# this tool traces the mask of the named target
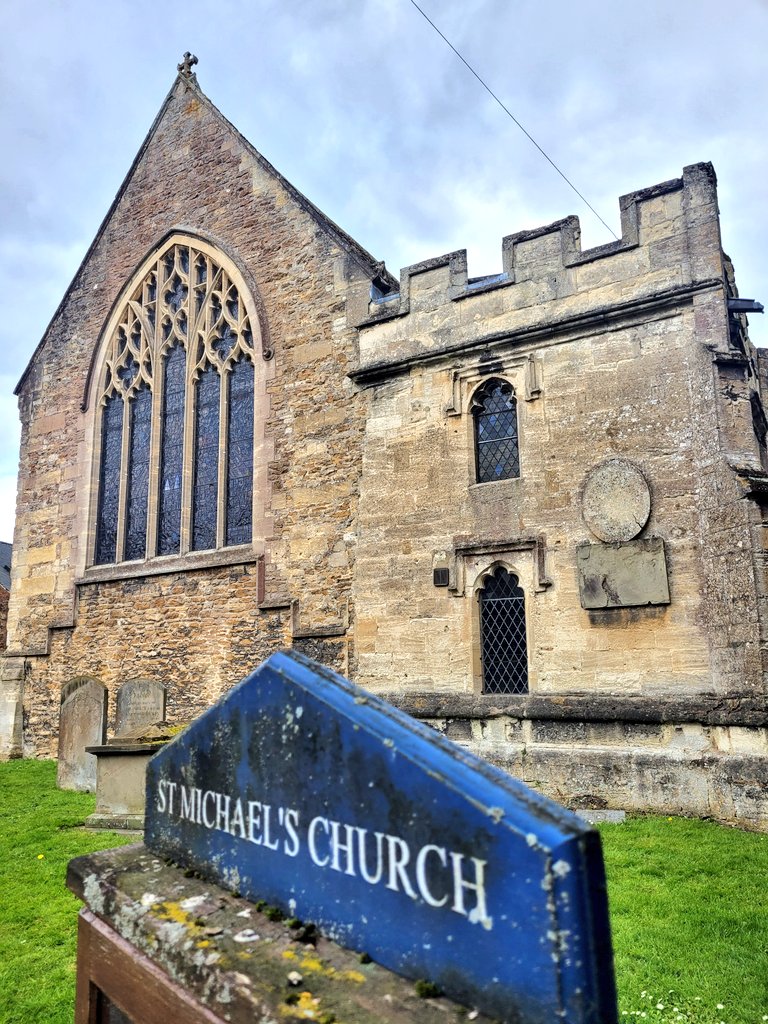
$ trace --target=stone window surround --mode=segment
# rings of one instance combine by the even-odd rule
[[[89,372],[82,408],[88,417],[91,446],[85,560],[78,583],[137,577],[223,565],[255,562],[264,556],[264,540],[269,531],[265,513],[268,503],[267,463],[272,446],[264,442],[264,426],[268,413],[263,395],[265,380],[272,376],[273,354],[263,304],[256,285],[222,248],[193,233],[179,229],[169,232],[146,255],[122,289],[100,334]],[[247,313],[253,338],[255,380],[254,433],[253,543],[200,551],[190,551],[190,507],[193,466],[190,456],[185,457],[184,485],[185,503],[182,520],[181,552],[169,555],[152,555],[140,560],[100,565],[93,564],[97,528],[103,400],[101,394],[106,360],[110,351],[113,336],[130,296],[162,257],[176,245],[185,245],[210,258],[223,269],[236,288]],[[160,454],[160,401],[154,403],[152,416],[151,467],[156,481]],[[150,524],[150,551],[157,525],[159,499],[156,486],[150,486],[148,501],[148,520]],[[194,403],[187,401],[185,409],[185,451],[190,451],[194,420]],[[120,494],[126,493],[128,471],[127,460],[123,459],[120,474]],[[219,488],[219,505],[226,500],[225,489]],[[260,351],[262,359],[255,358]]]
[[[479,360],[462,367],[454,367],[450,372],[444,411],[445,417],[464,417],[468,459],[467,466],[467,486],[472,487],[501,487],[519,481],[523,475],[522,469],[525,416],[522,412],[520,399],[524,397],[525,403],[537,400],[543,396],[541,361],[533,353],[502,356],[485,353]],[[520,476],[479,483],[476,478],[475,418],[473,411],[475,394],[491,380],[497,380],[510,385],[516,400],[518,455],[521,465]]]
[[[493,483],[508,479],[519,479],[522,475],[522,467],[520,457],[518,403],[516,389],[503,377],[492,375],[484,380],[472,393],[469,410],[472,420],[473,445],[475,457],[475,482],[479,484]],[[493,391],[499,388],[511,403],[511,417],[514,421],[514,444],[510,444],[510,449],[505,457],[493,460],[498,467],[499,460],[503,462],[503,475],[496,478],[485,476],[483,467],[484,459],[481,447],[481,431],[480,418],[488,415],[487,404]],[[504,440],[500,438],[487,441],[489,449],[492,445],[497,453]],[[512,441],[512,434],[507,440]]]
[[[437,553],[433,556],[433,567],[447,567],[449,572],[448,592],[454,597],[468,599],[467,610],[471,620],[471,675],[474,695],[488,698],[500,696],[483,694],[481,657],[479,593],[488,575],[501,566],[517,577],[526,597],[525,609],[529,691],[534,692],[536,685],[536,674],[531,659],[534,641],[531,602],[536,595],[543,593],[553,585],[546,571],[546,538],[542,535],[532,535],[496,541],[457,537],[451,550]]]
[[[464,414],[471,416],[474,395],[490,378],[497,378],[505,381],[511,385],[516,398],[524,397],[526,402],[533,401],[543,396],[542,372],[540,360],[533,354],[504,356],[487,354],[478,361],[460,368],[455,368],[451,371],[448,394],[444,410],[446,416],[460,416]]]

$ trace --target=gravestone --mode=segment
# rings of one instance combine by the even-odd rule
[[[151,852],[254,901],[261,900],[295,918],[313,922],[323,935],[408,978],[427,980],[453,999],[495,1018],[517,1024],[613,1024],[616,1011],[606,893],[599,836],[585,821],[325,668],[295,654],[276,654],[159,752],[147,766],[145,842]]]
[[[105,743],[108,702],[108,692],[105,686],[92,678],[84,677],[73,680],[62,688],[59,727],[57,783],[60,788],[94,792],[96,788],[96,759],[85,747]]]
[[[122,684],[117,691],[116,702],[115,736],[120,738],[138,729],[164,721],[166,710],[166,688],[157,681],[146,679],[131,679]]]

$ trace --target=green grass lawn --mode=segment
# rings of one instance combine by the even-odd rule
[[[18,761],[0,764],[0,1023],[5,1024],[73,1024],[77,909],[81,905],[64,885],[67,862],[74,856],[132,841],[122,834],[85,832],[80,826],[94,807],[94,798],[87,794],[60,791],[55,788],[56,767],[54,762]]]
[[[606,862],[620,1011],[627,1022],[632,1016],[642,1021],[693,1021],[699,1024],[763,1024],[768,1018],[768,837],[693,819],[650,817],[629,818],[625,824],[600,826]]]
[[[702,1024],[763,1024],[768,1021],[768,837],[692,820],[645,817],[601,828],[608,874],[621,1021],[657,1021]],[[115,833],[87,833],[79,827],[93,807],[93,796],[57,791],[53,762],[18,761],[0,765],[0,1024],[71,1024],[73,1017],[76,916],[79,904],[63,885],[69,858],[130,840]]]

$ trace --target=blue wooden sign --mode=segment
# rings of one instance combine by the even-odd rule
[[[275,654],[153,758],[147,770],[146,846],[249,898],[262,899],[308,922],[342,945],[369,954],[375,961],[407,977],[430,980],[448,995],[495,1018],[519,1024],[612,1024],[616,1011],[605,883],[598,833],[574,815],[329,670],[300,656]]]

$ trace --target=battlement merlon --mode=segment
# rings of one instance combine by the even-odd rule
[[[546,332],[549,338],[586,320],[620,318],[642,308],[647,317],[649,305],[707,303],[712,347],[727,345],[727,310],[725,300],[725,275],[720,234],[715,170],[709,162],[685,167],[680,177],[620,197],[621,239],[582,251],[579,217],[571,216],[543,227],[514,233],[502,239],[502,272],[475,280],[468,276],[466,250],[459,250],[402,269],[399,291],[382,291],[372,279],[355,274],[349,279],[348,318],[360,331],[360,378],[370,369],[487,342],[499,337],[513,340]]]

